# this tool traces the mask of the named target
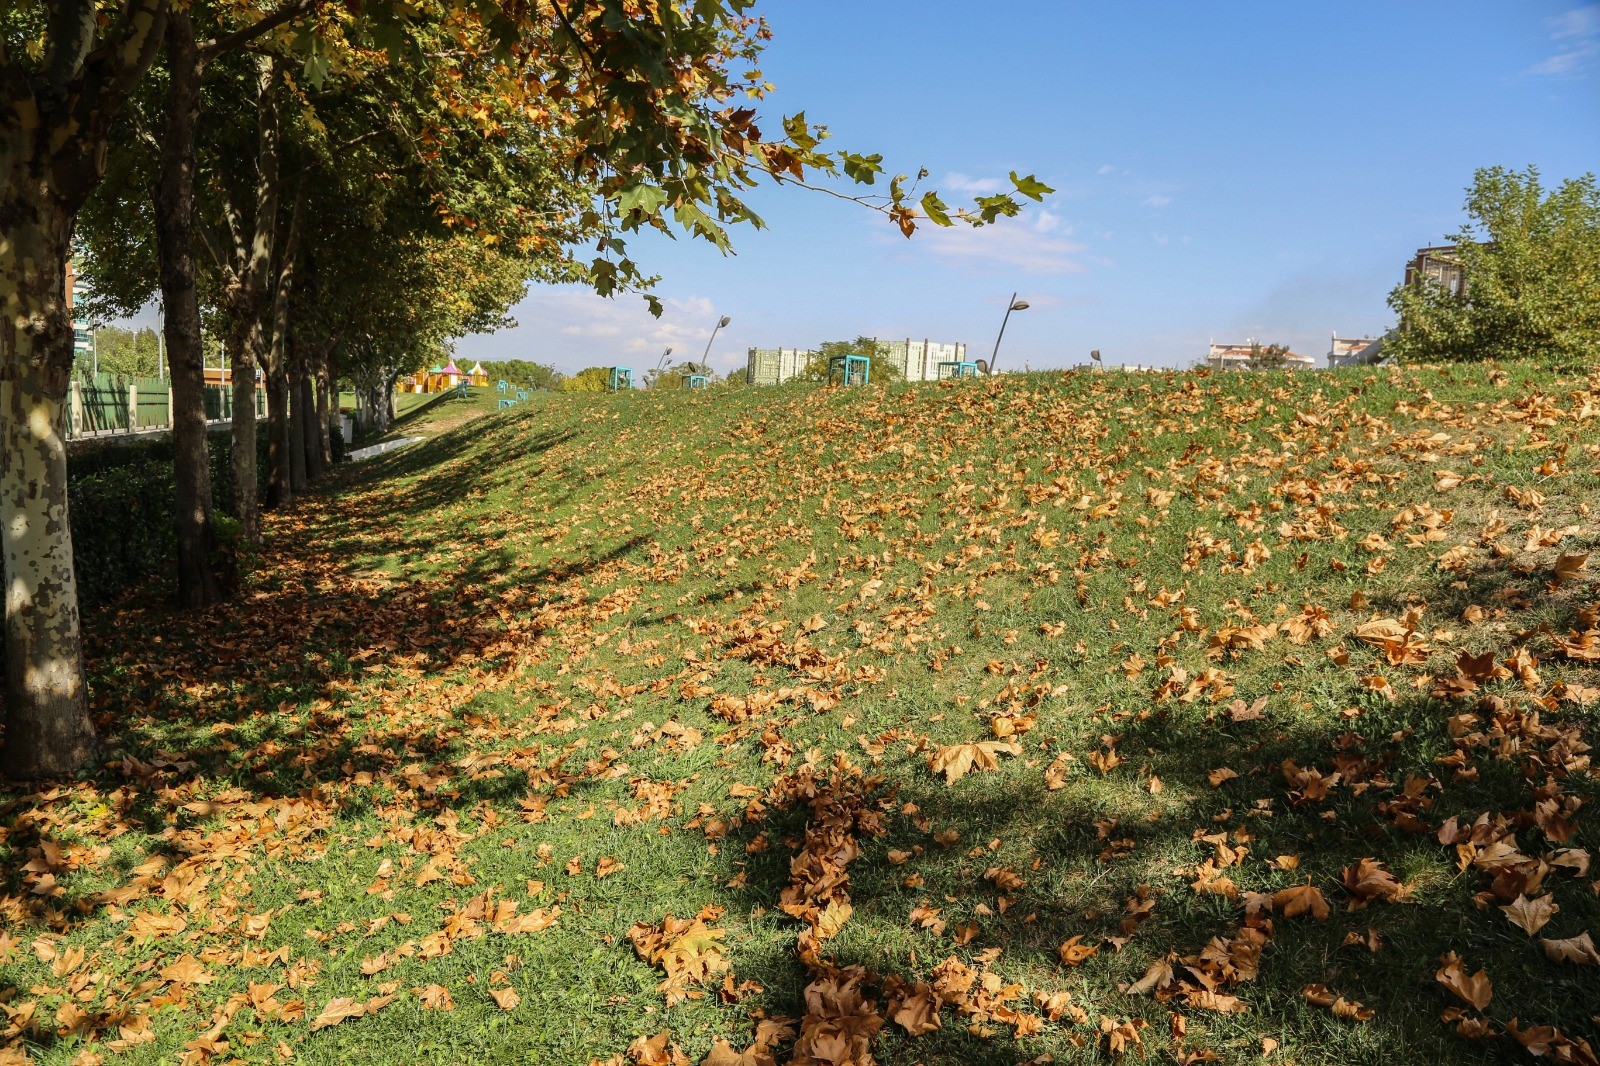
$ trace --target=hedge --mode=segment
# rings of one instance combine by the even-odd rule
[[[103,440],[75,445],[68,456],[68,494],[80,607],[99,606],[168,569],[176,553],[173,446],[169,436],[129,440]],[[208,446],[215,509],[224,513],[232,507],[231,439],[225,435],[212,435]],[[264,492],[268,472],[266,433],[260,432],[257,439],[258,491]],[[344,457],[343,443],[336,427],[333,435],[336,462]],[[0,581],[4,577],[0,558]]]

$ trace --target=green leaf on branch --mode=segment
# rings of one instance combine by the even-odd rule
[[[995,194],[988,196],[975,197],[975,202],[979,208],[979,213],[982,223],[986,224],[994,222],[998,217],[1014,217],[1021,211],[1020,205],[1006,194]]]
[[[1010,179],[1018,193],[1037,202],[1042,200],[1044,195],[1053,193],[1055,190],[1041,182],[1034,176],[1019,177],[1013,170],[1010,174]]]
[[[666,192],[660,187],[643,183],[633,183],[622,188],[618,197],[618,207],[623,216],[631,216],[635,211],[646,217],[657,216],[668,198]]]
[[[934,191],[926,192],[920,202],[923,210],[930,221],[936,225],[946,227],[954,225],[948,212],[948,208]]]
[[[840,156],[845,174],[851,179],[859,184],[874,185],[876,175],[883,172],[882,162],[883,156],[879,154],[864,156],[853,153],[841,153]]]

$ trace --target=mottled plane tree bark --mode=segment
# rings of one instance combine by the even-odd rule
[[[35,778],[72,772],[91,758],[96,740],[87,707],[67,494],[64,414],[73,358],[73,326],[66,288],[73,220],[103,174],[109,127],[159,48],[168,15],[166,0],[128,0],[102,25],[94,0],[55,0],[42,6],[40,51],[13,50],[21,35],[0,35],[0,544],[5,570],[5,740],[0,766],[9,777]]]

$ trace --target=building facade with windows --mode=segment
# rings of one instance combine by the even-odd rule
[[[1242,371],[1254,369],[1253,362],[1267,346],[1249,338],[1243,343],[1213,343],[1209,345],[1205,361],[1206,366],[1217,371]],[[1316,359],[1290,351],[1285,354],[1282,369],[1291,370],[1316,368]]]
[[[908,339],[881,342],[888,346],[887,354],[879,357],[882,363],[892,366],[910,381],[938,380],[938,365],[942,362],[961,362],[967,360],[967,345],[963,343],[940,343],[925,339],[920,341]],[[750,348],[747,352],[747,382],[758,385],[776,385],[803,375],[817,353],[817,349],[780,348],[772,349]]]

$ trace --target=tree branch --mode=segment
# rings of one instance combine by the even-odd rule
[[[578,33],[558,0],[551,0],[551,6],[557,17],[593,70],[597,70],[601,67],[598,58],[586,42]]]
[[[229,51],[243,46],[299,16],[310,12],[316,8],[318,0],[296,0],[281,7],[252,25],[203,43],[199,48],[200,63],[204,64]]]

